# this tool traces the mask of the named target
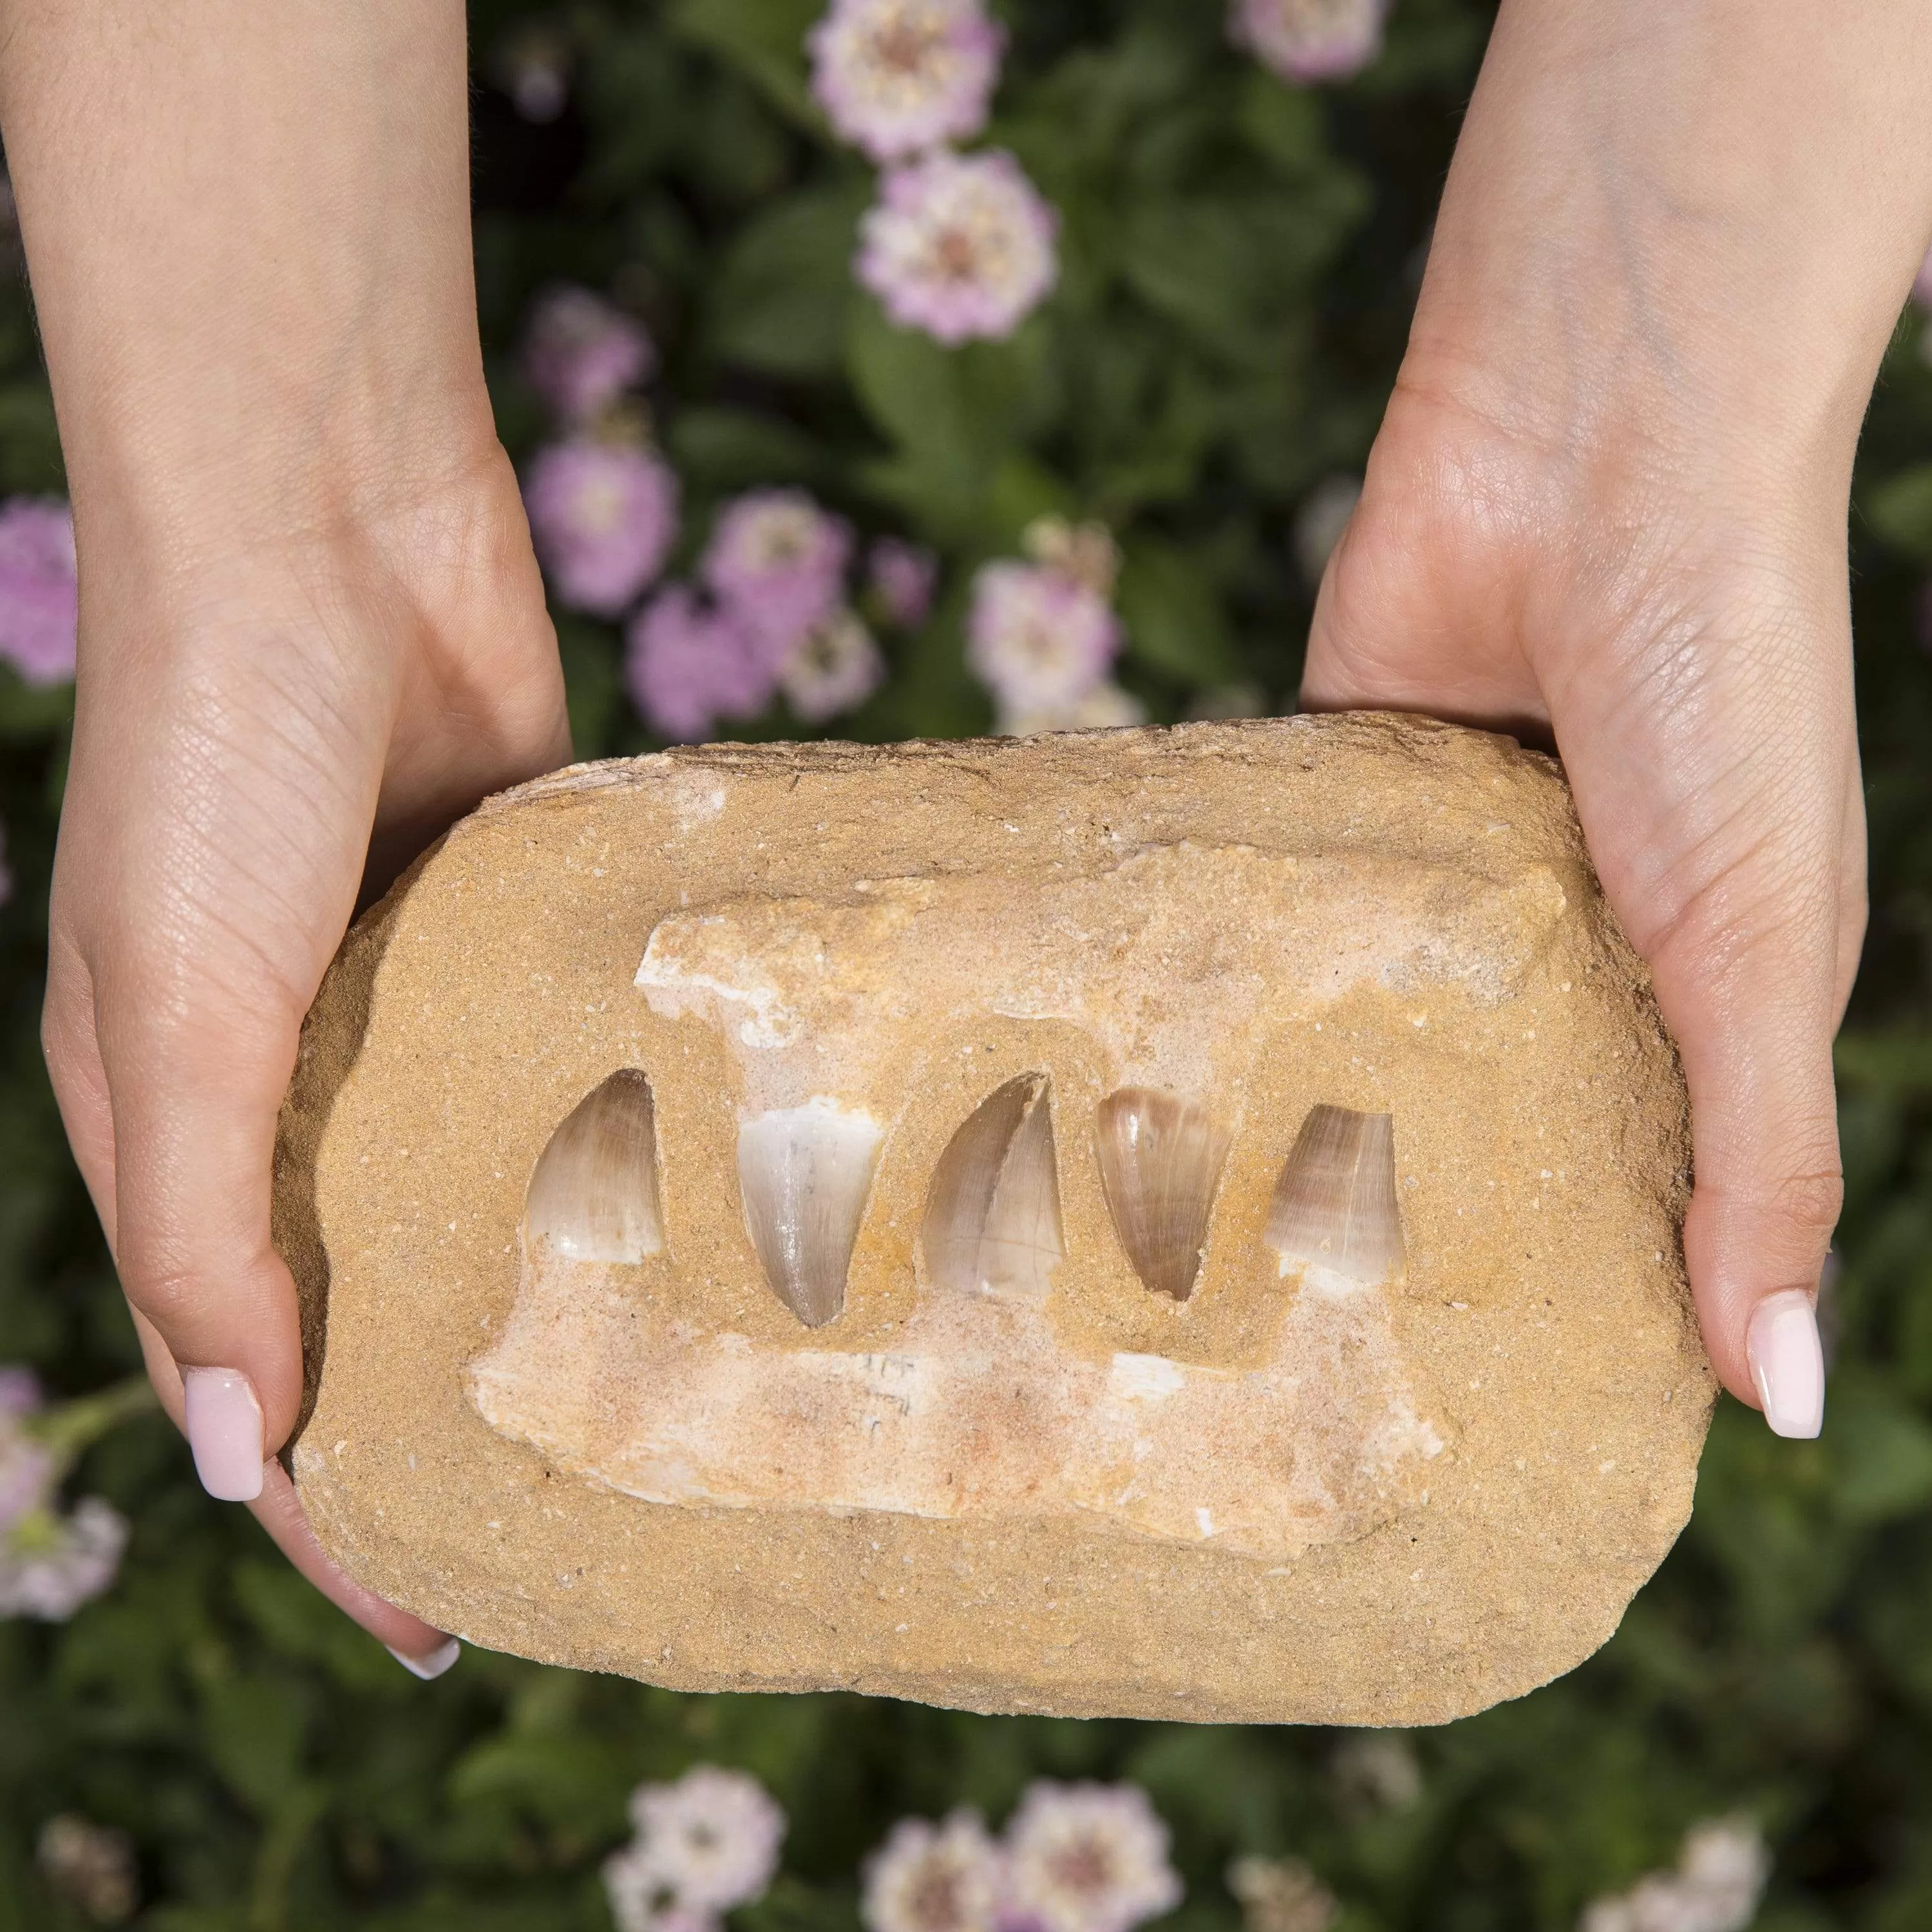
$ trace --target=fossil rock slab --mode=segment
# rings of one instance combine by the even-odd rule
[[[1441,1721],[1535,1686],[1596,1648],[1684,1523],[1713,1396],[1678,1253],[1688,1145],[1682,1083],[1636,963],[1602,902],[1556,766],[1502,738],[1367,714],[961,744],[715,747],[572,770],[488,802],[352,933],[310,1016],[278,1149],[277,1238],[302,1288],[312,1407],[290,1462],[324,1544],[369,1586],[476,1642],[689,1688],[844,1687],[983,1709],[1401,1724]]]

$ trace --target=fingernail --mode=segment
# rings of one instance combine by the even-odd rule
[[[453,1636],[431,1651],[414,1658],[392,1647],[386,1646],[398,1662],[416,1677],[424,1681],[434,1680],[446,1672],[456,1662],[460,1653],[460,1642]]]
[[[264,1447],[262,1412],[248,1376],[236,1370],[202,1366],[183,1371],[187,1432],[198,1476],[208,1494],[222,1501],[250,1502],[259,1496],[262,1490]]]
[[[1814,1438],[1821,1430],[1825,1392],[1824,1366],[1818,1324],[1811,1299],[1804,1290],[1793,1289],[1774,1293],[1761,1301],[1752,1315],[1747,1335],[1747,1354],[1768,1425],[1780,1437]]]

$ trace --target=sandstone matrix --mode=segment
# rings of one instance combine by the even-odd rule
[[[1398,1725],[1442,1722],[1544,1683],[1600,1646],[1684,1523],[1714,1394],[1680,1260],[1688,1122],[1676,1054],[1592,872],[1558,768],[1506,739],[1416,720],[1361,714],[958,743],[710,747],[570,770],[491,800],[455,829],[350,935],[308,1020],[277,1152],[276,1237],[302,1289],[310,1402],[290,1467],[322,1543],[368,1586],[477,1644],[690,1690],[848,1688],[980,1710]]]

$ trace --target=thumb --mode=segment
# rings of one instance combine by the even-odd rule
[[[292,1277],[271,1242],[268,1181],[280,1102],[295,1058],[302,1008],[298,989],[280,987],[259,962],[219,952],[200,939],[182,949],[134,937],[111,946],[93,963],[95,1033],[112,1120],[113,1216],[116,1262],[129,1302],[162,1341],[182,1376],[183,1421],[203,1485],[222,1500],[252,1501],[261,1491],[263,1463],[293,1430],[303,1393],[297,1300]]]
[[[1864,922],[1863,836],[1847,675],[1840,694],[1824,676],[1761,678],[1736,660],[1708,669],[1713,686],[1814,686],[1789,704],[1754,702],[1748,689],[1708,689],[1686,704],[1646,705],[1639,747],[1576,721],[1574,698],[1555,706],[1556,730],[1607,896],[1651,972],[1658,1006],[1678,1046],[1692,1112],[1695,1184],[1684,1228],[1684,1258],[1712,1366],[1731,1392],[1761,1408],[1779,1435],[1815,1436],[1822,1425],[1825,1376],[1814,1305],[1822,1265],[1844,1198],[1831,1047]],[[1606,708],[1600,692],[1582,708],[1586,720]],[[1804,654],[1814,668],[1834,654],[1820,650]]]

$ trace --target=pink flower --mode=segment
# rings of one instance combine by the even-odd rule
[[[702,576],[722,603],[778,667],[815,628],[826,622],[841,602],[843,576],[851,548],[851,532],[844,520],[825,511],[802,490],[756,490],[737,497],[721,510],[700,565]]]
[[[1368,64],[1379,52],[1388,0],[1234,0],[1229,28],[1232,38],[1285,80],[1306,84],[1348,78]]]
[[[1120,645],[1120,627],[1114,614],[1091,586],[1051,566],[1004,561],[984,566],[976,576],[968,624],[968,662],[1006,710],[1016,713],[1052,712],[1073,704],[1102,682]]]
[[[15,498],[0,506],[0,656],[29,684],[44,686],[71,680],[75,668],[77,614],[76,554],[71,513],[67,504],[57,500]]]
[[[630,1808],[636,1835],[603,1868],[606,1888],[620,1932],[704,1932],[716,1928],[718,1914],[762,1897],[775,1873],[786,1826],[785,1814],[758,1780],[742,1773],[706,1766],[695,1767],[674,1784],[643,1785],[632,1793]]]
[[[626,389],[648,377],[656,367],[656,352],[646,333],[636,321],[587,290],[567,285],[554,289],[540,298],[532,313],[524,345],[523,364],[527,379],[550,406],[568,422],[581,423],[596,417]]]
[[[896,537],[879,538],[872,546],[868,557],[868,592],[886,620],[902,628],[912,629],[922,624],[929,614],[938,577],[938,560],[931,550]]]
[[[896,324],[921,330],[949,346],[974,338],[1004,338],[1046,296],[1056,280],[1055,215],[1010,155],[998,151],[964,156],[942,151],[886,173],[879,200],[863,218],[856,273]]]
[[[1004,1833],[1007,1864],[1006,1916],[1042,1932],[1123,1932],[1173,1909],[1184,1896],[1181,1882],[1168,1861],[1169,1833],[1140,1789],[1132,1785],[1063,1784],[1040,1780],[1029,1787]]]
[[[780,674],[780,683],[792,711],[802,721],[815,724],[861,704],[882,682],[886,669],[875,643],[860,620],[849,610],[841,610],[808,635],[787,660]]]
[[[676,476],[661,460],[641,448],[578,438],[540,452],[530,468],[523,493],[536,546],[562,604],[601,616],[616,616],[656,576],[676,535],[678,487]]]
[[[837,133],[878,163],[892,161],[978,134],[985,124],[1004,41],[1002,30],[987,17],[982,0],[832,0],[830,8],[807,38],[813,65],[813,91]]]
[[[865,1865],[860,1916],[868,1932],[992,1932],[998,1922],[1004,1879],[1003,1856],[976,1814],[958,1810],[938,1827],[917,1818],[901,1820]]]
[[[627,633],[626,680],[637,708],[661,734],[674,740],[693,742],[710,736],[719,717],[743,718],[754,716],[768,704],[776,686],[777,668],[729,611],[705,608],[686,585],[667,586],[632,622]]]

